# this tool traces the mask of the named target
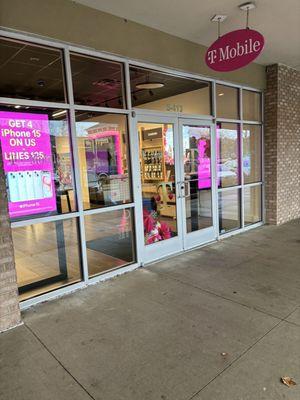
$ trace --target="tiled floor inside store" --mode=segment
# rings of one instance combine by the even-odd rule
[[[33,308],[23,313],[24,325],[0,335],[0,400],[7,400],[193,400],[300,400],[300,220],[277,227],[265,226],[155,264]],[[298,385],[289,388],[279,381],[282,376],[291,376]]]

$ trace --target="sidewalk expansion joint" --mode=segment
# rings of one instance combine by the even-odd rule
[[[64,370],[73,380],[76,384],[80,386],[83,391],[93,400],[96,400],[89,392],[78,380],[63,364],[55,355],[46,345],[34,331],[31,327],[24,322],[24,325],[28,330],[38,341],[44,348],[57,362]]]

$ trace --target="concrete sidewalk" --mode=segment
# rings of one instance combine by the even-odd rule
[[[31,309],[24,313],[25,325],[0,335],[0,400],[192,400],[300,400],[300,220],[278,227],[263,227],[161,262]],[[291,376],[298,383],[289,389],[280,382],[280,376]]]

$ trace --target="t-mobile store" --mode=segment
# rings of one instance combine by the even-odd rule
[[[12,32],[3,32],[0,43],[1,64],[0,85],[0,134],[2,161],[2,174],[5,180],[19,294],[22,308],[44,300],[133,269],[137,267],[260,225],[263,221],[263,131],[262,94],[258,89],[179,70],[58,42]]]

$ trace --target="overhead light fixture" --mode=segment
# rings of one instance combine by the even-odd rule
[[[227,19],[227,15],[226,15],[217,14],[215,15],[211,18],[211,22],[219,22],[219,23],[223,22]]]
[[[224,96],[224,93],[219,93],[218,96]]]
[[[65,110],[61,110],[63,111],[58,111],[53,113],[52,116],[53,117],[55,118],[56,117],[66,114],[67,111]]]
[[[148,89],[148,90],[161,88],[165,86],[164,83],[160,82],[141,82],[143,83],[138,83],[136,86],[137,89]]]
[[[13,107],[17,109],[21,108],[21,105],[16,105]]]
[[[256,6],[254,2],[247,2],[245,3],[244,3],[240,5],[239,4],[239,8],[243,11],[248,11],[253,9],[257,7]]]

